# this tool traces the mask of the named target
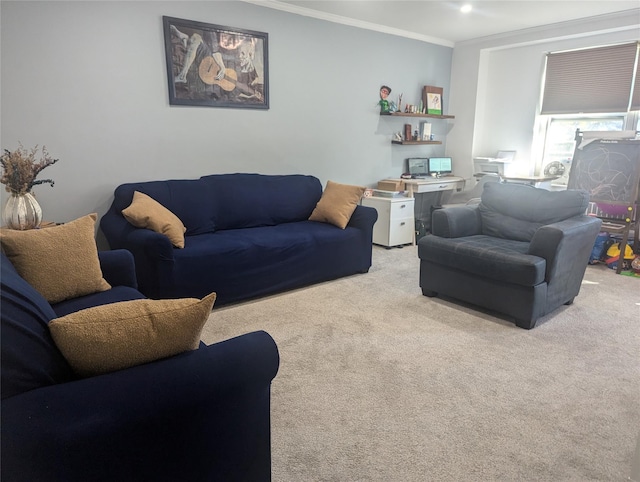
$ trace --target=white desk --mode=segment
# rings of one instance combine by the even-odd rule
[[[415,194],[428,193],[439,193],[436,201],[433,205],[441,205],[442,192],[449,191],[463,191],[465,184],[465,179],[457,176],[445,176],[440,178],[414,179],[387,179],[388,181],[399,182],[404,182],[404,190],[408,192],[409,197],[415,198]],[[412,245],[416,244],[415,228]],[[418,220],[418,212],[414,217]],[[418,205],[414,208],[418,211]]]
[[[405,189],[410,197],[414,197],[415,193],[420,193],[444,191],[454,190],[455,191],[463,191],[465,184],[465,179],[457,176],[446,176],[439,178],[415,179],[388,179],[395,182],[400,181],[405,183]]]
[[[503,176],[504,182],[518,183],[531,185],[531,186],[548,190],[551,190],[551,182],[559,178],[561,176],[546,176]]]

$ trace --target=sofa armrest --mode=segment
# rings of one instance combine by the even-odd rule
[[[104,375],[34,390],[2,401],[2,480],[96,481],[173,480],[270,480],[270,385],[278,370],[279,356],[275,341],[265,332],[254,332],[163,360]]]
[[[374,225],[378,218],[378,214],[376,209],[368,206],[357,205],[349,221],[348,226],[367,230],[372,230]]]
[[[135,269],[135,264],[133,256],[128,250],[122,249],[107,251],[99,251],[98,255],[103,276],[108,283],[112,286],[126,286],[137,289],[138,286]]]
[[[546,269],[545,278],[548,283],[552,283],[562,286],[574,285],[574,289],[578,290],[591,252],[602,223],[600,219],[585,215],[581,215],[563,221],[543,226],[536,231],[529,246],[529,253],[546,259]]]
[[[477,205],[464,206],[458,206],[446,207],[433,211],[432,218],[431,233],[440,237],[451,238],[462,237],[481,234],[481,220],[479,210]]]
[[[100,227],[108,242],[111,249],[126,249],[132,252],[137,264],[138,260],[138,251],[151,257],[167,259],[173,259],[173,247],[167,236],[153,231],[149,229],[138,228],[129,223],[120,213],[115,212],[113,207],[100,219]]]

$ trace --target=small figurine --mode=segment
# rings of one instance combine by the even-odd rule
[[[380,105],[380,113],[390,113],[390,106],[389,102],[387,98],[391,92],[391,88],[383,84],[380,89],[380,100],[378,104]]]

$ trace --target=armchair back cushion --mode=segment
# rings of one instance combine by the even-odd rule
[[[584,214],[588,206],[589,196],[586,191],[574,190],[550,192],[545,190],[529,188],[525,188],[519,184],[488,183],[484,187],[479,208],[482,221],[482,234],[495,237],[530,242],[537,230],[541,226],[557,222],[577,215]]]

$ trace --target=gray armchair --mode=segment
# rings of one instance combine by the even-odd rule
[[[488,183],[484,187],[480,204],[449,207],[433,211],[432,234],[424,237],[418,242],[418,253],[420,260],[420,285],[425,296],[433,297],[440,294],[500,313],[514,319],[516,326],[527,329],[533,328],[537,320],[564,304],[569,305],[578,294],[591,251],[601,226],[601,220],[585,215],[590,196],[584,191],[573,190],[553,192],[519,184]]]

